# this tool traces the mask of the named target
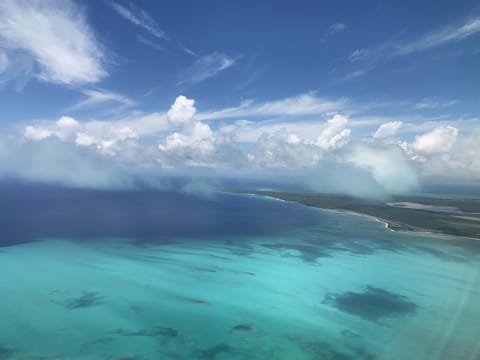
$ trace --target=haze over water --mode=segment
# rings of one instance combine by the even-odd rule
[[[477,359],[479,354],[478,335],[480,289],[480,248],[472,241],[390,232],[382,223],[360,216],[323,211],[285,202],[245,195],[216,194],[211,198],[200,198],[185,194],[147,191],[98,193],[94,191],[20,187],[13,187],[2,193],[2,227],[0,261],[0,359],[406,359]],[[29,216],[24,216],[25,201],[28,197]]]

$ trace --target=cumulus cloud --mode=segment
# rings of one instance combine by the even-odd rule
[[[191,120],[196,112],[195,103],[194,99],[187,99],[185,96],[181,95],[176,98],[174,103],[171,107],[167,113],[167,117],[170,122],[174,124],[183,124]]]
[[[4,72],[5,72],[8,67],[9,63],[9,61],[8,57],[5,52],[0,50],[0,74]]]
[[[214,164],[212,156],[215,150],[215,140],[213,132],[208,125],[200,122],[193,123],[195,124],[190,124],[181,132],[175,132],[167,137],[163,143],[159,144],[159,150],[168,155],[167,163],[173,162],[177,164],[185,163],[189,165],[194,165],[213,166]]]
[[[26,126],[24,130],[23,136],[27,139],[30,140],[38,141],[49,137],[53,135],[53,133],[49,130],[48,129],[31,126]]]
[[[417,136],[412,142],[403,141],[399,141],[399,146],[404,150],[406,154],[416,162],[423,177],[431,178],[466,181],[480,181],[480,151],[478,145],[480,142],[480,128],[474,129],[467,134],[461,135],[460,131],[456,128],[451,126],[439,126],[433,130]]]
[[[131,178],[113,163],[105,160],[91,152],[86,152],[72,144],[53,137],[45,138],[41,141],[29,142],[16,142],[0,135],[0,161],[2,165],[0,172],[0,178],[7,178],[38,182],[52,183],[76,187],[101,188],[109,189],[114,188],[128,188],[133,186]]]
[[[412,162],[401,149],[400,147],[393,145],[384,145],[361,143],[357,143],[350,148],[346,156],[346,160],[358,167],[368,170],[377,183],[388,193],[404,193],[412,190],[418,187],[419,181],[417,170]]]
[[[259,137],[254,147],[247,155],[250,162],[261,168],[273,168],[296,169],[316,166],[324,156],[324,151],[312,142],[301,139],[294,133],[289,133],[285,128],[272,133],[266,132]]]
[[[458,134],[458,129],[451,126],[441,126],[430,132],[417,136],[413,142],[413,143],[407,145],[407,150],[416,155],[422,155],[445,154],[449,152],[457,140]]]
[[[167,117],[173,125],[183,125],[182,131],[175,132],[167,136],[164,142],[160,143],[158,147],[164,156],[164,160],[169,164],[174,163],[185,163],[189,165],[203,165],[207,166],[212,165],[212,156],[215,151],[215,136],[209,125],[193,119],[196,111],[193,100],[182,95],[177,97],[173,105],[167,113]]]
[[[348,124],[347,118],[341,115],[336,114],[334,117],[328,120],[327,125],[317,139],[316,144],[324,149],[331,149],[340,148],[348,143],[351,130],[344,127]]]
[[[430,176],[469,179],[480,179],[480,155],[477,144],[480,140],[480,130],[461,135],[457,127],[442,125],[416,135],[411,141],[397,138],[400,125],[407,128],[411,124],[394,121],[383,123],[374,133],[372,139],[359,139],[351,136],[355,123],[343,115],[335,114],[326,119],[303,121],[289,121],[260,123],[243,119],[224,123],[208,123],[197,114],[194,100],[180,94],[167,112],[148,114],[136,118],[116,121],[94,121],[80,122],[70,117],[63,117],[53,122],[45,122],[28,125],[23,129],[23,137],[18,143],[28,147],[46,143],[64,143],[77,154],[85,154],[109,161],[131,171],[141,168],[160,169],[187,174],[192,173],[192,169],[207,168],[209,172],[221,172],[236,176],[243,172],[254,175],[277,177],[280,170],[284,179],[290,177],[299,179],[309,187],[317,191],[345,192],[353,195],[368,196],[407,192],[415,189],[421,179]]]
[[[51,126],[43,127],[45,126],[26,126],[24,129],[23,135],[26,139],[36,141],[42,140],[49,137],[57,137],[64,140],[71,136],[79,127],[79,123],[74,119],[70,117],[66,116],[62,116]]]
[[[104,126],[95,126],[97,123],[89,124],[82,124],[71,117],[63,116],[55,122],[50,124],[42,124],[34,126],[30,125],[25,127],[23,132],[23,136],[26,140],[33,141],[41,141],[48,138],[54,138],[68,142],[72,142],[81,147],[93,147],[103,155],[116,156],[120,150],[119,143],[131,140],[136,140],[140,137],[136,132],[129,127],[119,124],[109,123],[101,124]]]
[[[47,82],[73,85],[97,82],[108,75],[103,66],[104,55],[82,11],[70,0],[61,1],[55,0],[38,1],[30,0],[5,0],[0,2],[0,43],[4,50],[16,57],[26,54],[38,64],[40,71],[34,75],[38,78]]]

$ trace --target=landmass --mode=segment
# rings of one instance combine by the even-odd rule
[[[234,191],[238,193],[245,193],[269,197],[286,201],[300,203],[305,205],[322,209],[356,213],[373,217],[385,223],[388,228],[395,231],[407,231],[428,232],[480,239],[480,199],[440,198],[417,196],[391,196],[387,201],[366,199],[338,194],[304,193],[269,191]]]

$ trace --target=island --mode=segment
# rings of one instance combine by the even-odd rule
[[[406,231],[427,232],[480,239],[480,199],[454,198],[411,196],[405,196],[395,195],[386,200],[377,200],[360,198],[341,194],[311,193],[304,193],[254,190],[256,191],[233,191],[237,193],[245,193],[273,198],[286,201],[300,203],[305,205],[322,209],[354,213],[373,217],[385,223],[388,228],[395,231]]]

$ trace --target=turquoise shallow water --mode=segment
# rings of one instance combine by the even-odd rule
[[[162,243],[144,242],[140,244],[127,239],[77,239],[49,238],[0,249],[0,359],[136,359],[479,359],[480,289],[480,260],[478,248],[473,242],[390,232],[381,223],[359,216],[323,211],[322,222],[273,234],[209,236],[201,239],[190,237],[172,238]],[[293,206],[279,202],[277,206]]]

